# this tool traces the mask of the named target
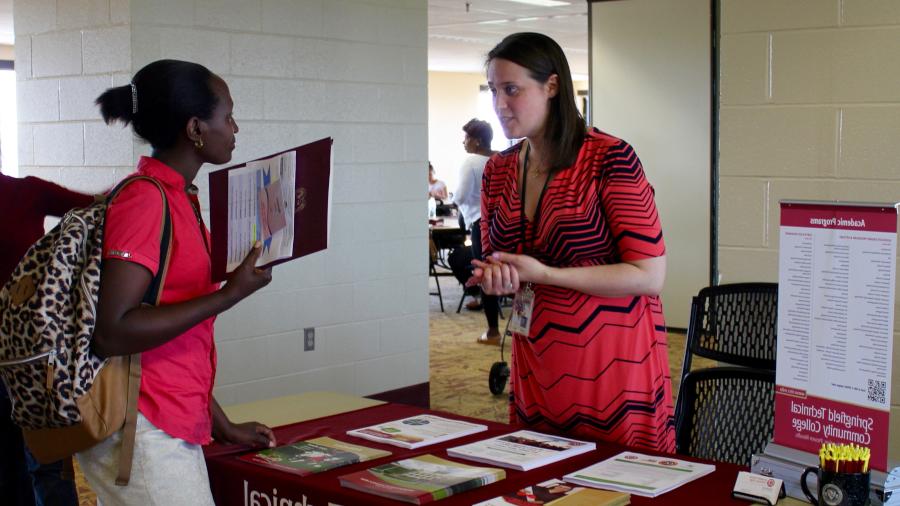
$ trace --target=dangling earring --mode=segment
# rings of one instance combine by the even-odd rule
[[[199,139],[194,142],[194,145],[198,150],[203,148],[204,144],[202,140],[203,139]]]

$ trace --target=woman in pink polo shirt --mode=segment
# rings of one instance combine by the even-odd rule
[[[233,103],[226,82],[199,64],[163,59],[143,67],[128,85],[109,89],[97,99],[104,121],[130,123],[136,134],[152,146],[152,156],[140,158],[136,172],[157,179],[166,195],[172,220],[173,242],[159,306],[143,306],[140,302],[159,266],[161,199],[157,186],[142,180],[127,186],[109,206],[105,228],[100,298],[93,347],[100,357],[141,353],[142,376],[138,407],[139,412],[131,478],[127,486],[115,486],[121,431],[98,445],[77,455],[84,473],[103,504],[213,505],[201,446],[213,440],[246,445],[275,446],[273,431],[260,423],[232,424],[212,396],[216,365],[213,325],[215,316],[271,282],[271,271],[254,268],[259,252],[258,245],[222,287],[212,282],[208,232],[202,221],[193,180],[204,163],[223,164],[231,160],[238,128],[232,115]]]

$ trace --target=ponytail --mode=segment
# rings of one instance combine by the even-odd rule
[[[106,124],[110,124],[116,121],[121,121],[124,125],[128,125],[133,121],[134,117],[133,108],[132,85],[126,85],[108,89],[97,98],[95,102],[100,108],[101,114]]]
[[[100,108],[101,115],[107,124],[116,121],[131,125],[135,133],[157,150],[168,149],[176,143],[188,121],[193,117],[205,120],[210,118],[217,103],[217,98],[210,84],[215,75],[205,67],[196,63],[174,60],[158,60],[147,65],[135,74],[130,84],[108,89],[96,99],[96,103]]]

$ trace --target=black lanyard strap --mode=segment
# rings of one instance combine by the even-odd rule
[[[530,146],[527,142],[524,149],[524,156],[522,176],[521,199],[520,198],[521,210],[520,218],[521,226],[521,242],[523,254],[529,254],[534,248],[535,238],[540,217],[540,213],[543,199],[551,178],[551,174],[548,174],[538,198],[534,216],[532,220],[534,227],[531,237],[531,246],[526,248],[526,233],[527,225],[525,203],[527,197],[528,165],[528,157]]]

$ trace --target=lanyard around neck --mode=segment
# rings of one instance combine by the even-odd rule
[[[524,157],[522,175],[521,197],[520,201],[521,207],[520,219],[521,227],[521,239],[522,253],[529,253],[534,247],[535,236],[537,232],[537,225],[539,222],[542,201],[550,181],[551,175],[547,175],[537,201],[534,215],[532,221],[534,225],[534,230],[532,231],[530,247],[526,247],[526,231],[527,227],[526,212],[526,207],[528,172],[528,154],[530,150],[530,145],[526,144],[524,150]]]

